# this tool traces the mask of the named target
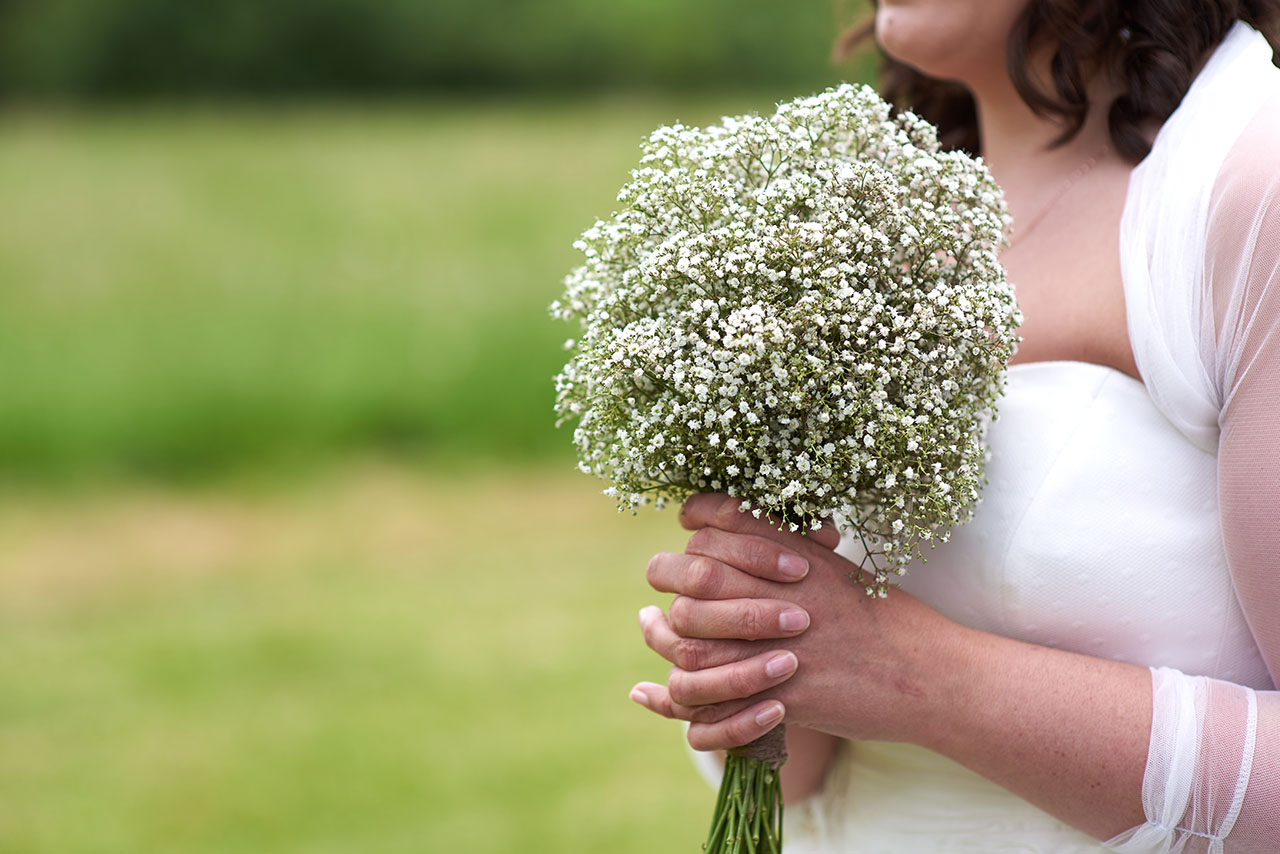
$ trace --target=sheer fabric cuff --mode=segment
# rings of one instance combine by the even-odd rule
[[[1153,716],[1148,758],[1143,780],[1142,801],[1147,822],[1108,841],[1105,847],[1121,854],[1225,854],[1236,849],[1225,844],[1241,812],[1251,771],[1257,732],[1257,697],[1252,689],[1204,677],[1189,676],[1168,668],[1152,668],[1153,694]]]

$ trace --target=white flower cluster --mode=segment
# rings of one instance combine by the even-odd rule
[[[996,255],[1008,221],[1001,192],[981,162],[959,152],[941,152],[933,126],[908,112],[897,116],[869,87],[844,86],[779,106],[773,117],[727,117],[717,127],[659,127],[643,145],[642,161],[618,196],[622,211],[588,229],[575,245],[586,261],[567,277],[564,297],[550,307],[554,316],[581,323],[581,336],[565,345],[574,353],[556,382],[559,421],[575,419],[581,470],[608,480],[621,508],[681,499],[694,491],[723,491],[798,528],[834,513],[864,540],[875,576],[867,590],[883,595],[890,571],[899,570],[930,541],[968,518],[982,482],[984,426],[1000,393],[1021,317]]]

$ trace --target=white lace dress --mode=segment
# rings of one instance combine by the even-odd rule
[[[788,809],[787,852],[1036,852],[1280,852],[1280,639],[1280,339],[1273,334],[1280,324],[1280,78],[1263,37],[1238,23],[1158,135],[1152,154],[1133,172],[1123,218],[1121,248],[1129,331],[1143,383],[1106,367],[1072,361],[1016,365],[991,434],[989,484],[975,519],[904,578],[904,588],[960,623],[1033,643],[1149,666],[1155,688],[1154,723],[1142,797],[1148,822],[1103,846],[945,758],[908,745],[845,743],[821,793]]]

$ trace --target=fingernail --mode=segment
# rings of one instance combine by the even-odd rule
[[[809,615],[805,611],[796,609],[789,609],[782,612],[779,616],[779,625],[781,630],[785,632],[794,632],[808,628],[810,621]]]
[[[631,700],[646,708],[650,707],[647,695],[637,687],[634,687],[631,691],[629,696]]]
[[[639,622],[642,627],[652,618],[654,614],[653,612],[660,610],[655,606],[650,605],[640,609],[638,613],[638,618]]]
[[[782,719],[784,713],[784,709],[781,704],[774,703],[757,713],[755,720],[758,725],[762,727],[768,727],[773,725]]]
[[[795,671],[798,665],[798,660],[794,654],[789,652],[784,652],[770,659],[766,664],[765,669],[768,676],[775,678],[789,674]]]
[[[797,555],[791,554],[784,554],[779,557],[778,566],[780,574],[789,579],[798,580],[805,577],[809,570],[809,564],[807,560]]]

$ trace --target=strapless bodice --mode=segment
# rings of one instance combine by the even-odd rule
[[[1221,535],[1217,501],[1217,457],[1192,445],[1156,408],[1141,382],[1104,366],[1078,362],[1041,362],[1014,366],[989,435],[988,483],[973,519],[909,569],[900,586],[951,618],[975,628],[1042,645],[1148,666],[1167,666],[1260,688],[1272,687],[1233,591]]]
[[[954,620],[979,629],[1043,645],[1149,666],[1167,666],[1267,689],[1272,686],[1234,594],[1218,526],[1216,457],[1193,444],[1158,411],[1142,383],[1108,367],[1076,362],[1046,362],[1014,366],[989,435],[988,481],[973,520],[910,568],[901,586]],[[1023,852],[1027,854],[1071,854],[1103,851],[1098,843],[946,758],[906,744],[855,743],[844,745],[821,794],[788,808],[788,851],[863,854],[961,852]],[[853,544],[840,547],[854,558]]]

